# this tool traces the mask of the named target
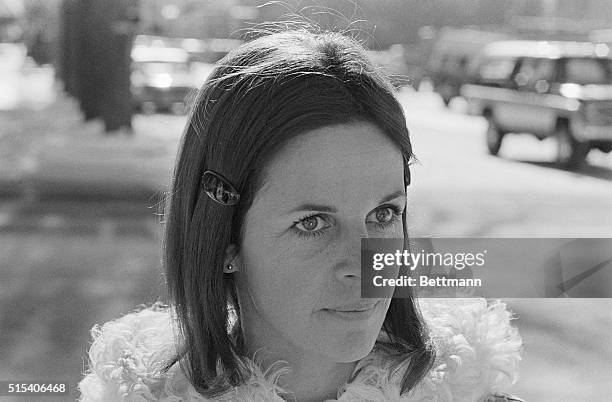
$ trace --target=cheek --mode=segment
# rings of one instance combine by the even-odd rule
[[[243,262],[246,280],[246,285],[253,296],[258,307],[262,313],[274,311],[275,314],[279,314],[283,311],[293,314],[312,311],[325,287],[326,277],[326,270],[319,258],[307,258],[293,246],[287,245],[280,245],[277,241],[272,244],[265,244],[265,242],[258,242],[251,245],[247,244],[243,245]]]
[[[402,221],[403,218],[400,216],[398,221],[388,230],[383,232],[381,235],[375,237],[388,238],[404,238],[403,228]]]

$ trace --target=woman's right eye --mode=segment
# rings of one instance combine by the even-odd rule
[[[316,237],[322,234],[327,228],[331,226],[319,215],[311,215],[303,218],[295,222],[293,226],[295,232],[299,235],[307,238]]]

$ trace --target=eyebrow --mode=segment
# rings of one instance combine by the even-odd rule
[[[406,195],[405,190],[398,190],[388,195],[382,199],[379,203],[380,204],[390,201],[401,196],[405,197]]]
[[[326,205],[307,203],[299,206],[288,212],[293,213],[300,211],[314,211],[323,212],[336,213],[338,209]],[[405,196],[405,190],[398,190],[386,196],[379,201],[379,204],[385,203],[401,196]]]

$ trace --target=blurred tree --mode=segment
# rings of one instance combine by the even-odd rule
[[[130,82],[132,41],[137,29],[138,19],[138,0],[64,0],[63,9],[62,72],[67,92],[78,98],[86,120],[102,117],[107,133],[124,127],[131,131],[132,108],[131,103]]]
[[[60,53],[58,71],[58,76],[62,79],[65,91],[71,96],[78,97],[79,91],[79,75],[77,72],[79,53],[80,24],[78,22],[79,9],[80,5],[79,0],[64,0],[61,7],[60,17],[61,21],[60,34]]]
[[[51,63],[53,48],[52,38],[53,32],[48,26],[54,22],[50,15],[47,5],[39,1],[30,1],[25,9],[25,21],[26,26],[24,39],[28,49],[28,55],[39,65]]]
[[[100,103],[102,99],[102,95],[104,76],[104,48],[99,48],[99,43],[103,43],[109,38],[105,36],[103,25],[98,23],[101,16],[96,15],[96,4],[104,3],[106,1],[86,0],[77,0],[77,13],[73,21],[77,26],[77,55],[76,66],[79,84],[77,95],[86,121],[101,117],[101,110]]]

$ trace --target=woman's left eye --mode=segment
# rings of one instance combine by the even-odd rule
[[[386,208],[380,209],[376,211],[376,217],[378,221],[382,223],[391,221],[394,217],[394,211],[390,208]]]
[[[367,222],[372,223],[379,229],[385,229],[389,227],[394,225],[401,220],[402,211],[396,206],[387,205],[379,208],[374,211],[370,214],[375,216],[373,220],[368,219]]]

